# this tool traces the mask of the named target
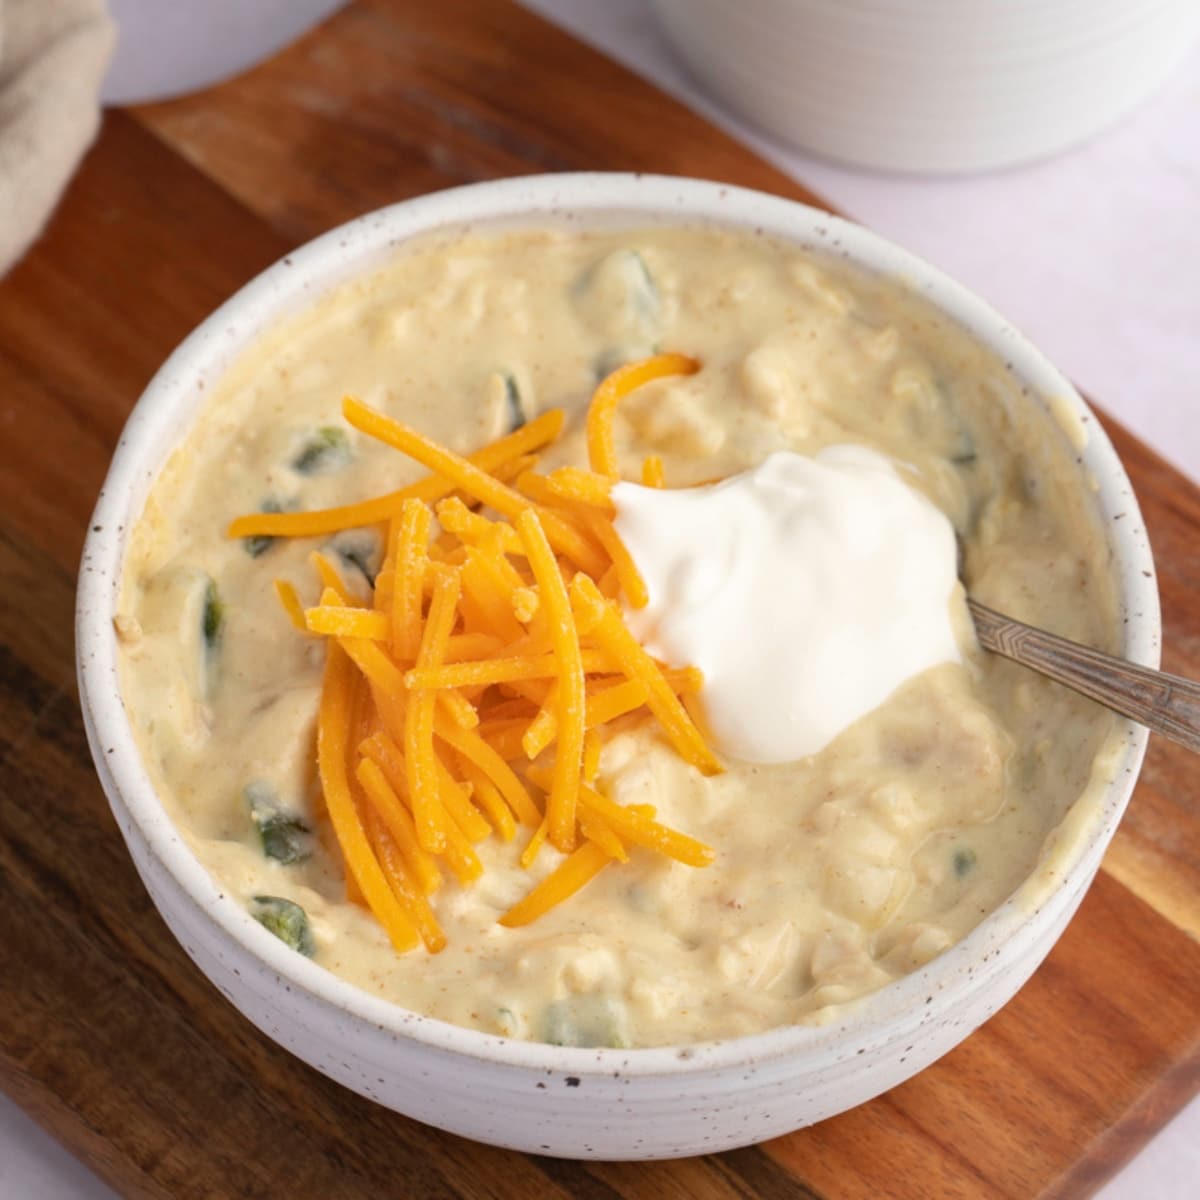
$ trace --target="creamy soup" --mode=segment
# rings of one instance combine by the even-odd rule
[[[226,374],[154,485],[129,545],[117,617],[124,700],[150,773],[193,850],[225,891],[331,972],[414,1011],[507,1037],[583,1045],[649,1046],[737,1036],[828,1015],[928,961],[961,938],[1030,876],[1046,839],[1085,790],[1111,719],[1089,702],[977,649],[958,590],[950,599],[959,656],[917,673],[818,752],[794,762],[762,765],[724,756],[725,772],[705,777],[676,754],[651,720],[624,717],[604,743],[597,787],[620,804],[653,802],[661,820],[714,848],[715,863],[699,870],[640,850],[531,924],[507,929],[496,920],[562,859],[547,846],[528,872],[517,861],[531,831],[477,844],[486,872],[468,888],[449,880],[433,899],[447,948],[398,954],[370,912],[348,899],[341,857],[323,806],[313,745],[325,643],[296,633],[275,599],[274,580],[290,580],[308,605],[318,600],[308,553],[324,548],[367,593],[382,556],[378,528],[315,539],[226,539],[227,523],[246,511],[315,509],[387,492],[424,475],[422,468],[347,427],[339,403],[350,392],[465,454],[551,407],[567,410],[567,433],[548,453],[549,464],[585,463],[581,418],[598,379],[619,364],[664,348],[699,359],[699,373],[652,382],[623,401],[614,424],[623,475],[636,480],[645,454],[661,455],[668,486],[698,485],[758,466],[772,453],[861,445],[885,455],[951,522],[961,544],[961,576],[980,601],[1102,649],[1114,646],[1115,603],[1105,546],[1091,518],[1069,440],[996,358],[899,284],[755,236],[683,227],[615,233],[526,232],[415,243],[377,274],[343,286],[260,341]]]

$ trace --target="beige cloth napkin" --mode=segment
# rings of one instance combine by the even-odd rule
[[[114,44],[114,31],[103,0],[0,0],[0,276],[8,269],[40,233],[67,182],[98,129],[99,91]]]

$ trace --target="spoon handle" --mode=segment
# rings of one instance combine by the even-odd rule
[[[1195,751],[1200,753],[1200,683],[1137,665],[1014,620],[968,598],[979,642],[983,647],[1031,668]]]

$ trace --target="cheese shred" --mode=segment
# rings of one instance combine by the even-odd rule
[[[714,861],[713,849],[654,820],[652,808],[620,805],[602,793],[601,758],[607,730],[616,721],[656,721],[678,754],[707,774],[722,769],[680,696],[691,702],[703,681],[696,668],[668,669],[648,655],[624,623],[620,600],[635,608],[647,603],[646,585],[613,525],[612,485],[618,477],[612,423],[618,401],[645,382],[700,369],[695,359],[667,353],[620,368],[598,386],[585,422],[590,469],[566,467],[535,475],[536,455],[560,436],[564,413],[547,412],[465,458],[349,396],[342,413],[354,428],[414,458],[432,473],[424,480],[376,498],[311,513],[252,513],[230,523],[228,536],[312,537],[372,524],[381,528],[383,555],[370,597],[355,595],[326,555],[312,553],[318,602],[306,608],[291,581],[274,581],[279,600],[298,632],[328,639],[318,722],[318,776],[345,867],[348,893],[367,906],[402,954],[422,944],[434,954],[447,944],[434,907],[447,876],[468,887],[485,871],[475,846],[493,837],[512,843],[522,827],[530,833],[516,860],[529,870],[547,843],[561,859],[498,923],[509,928],[528,924],[565,901],[611,863],[626,863],[633,847],[700,868]],[[661,461],[648,458],[642,476],[650,486],[663,486]]]

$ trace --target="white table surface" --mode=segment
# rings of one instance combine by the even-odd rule
[[[844,211],[927,258],[984,296],[1022,329],[1095,399],[1194,479],[1200,479],[1200,46],[1195,49],[1162,91],[1119,125],[1073,152],[1041,164],[997,174],[959,179],[919,179],[855,172],[820,161],[757,135],[704,97],[663,44],[642,0],[524,0],[536,9],[639,71],[721,124]],[[10,1200],[107,1200],[113,1193],[8,1100],[0,1095],[0,1197]],[[1200,1110],[1199,1097],[1099,1194],[1103,1200],[1192,1200],[1200,1194]]]

